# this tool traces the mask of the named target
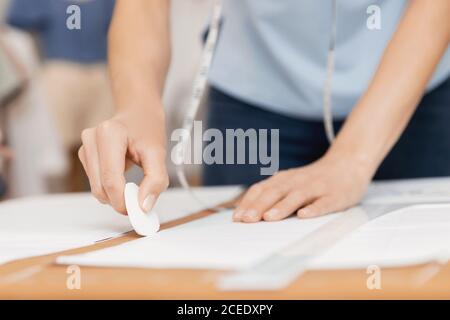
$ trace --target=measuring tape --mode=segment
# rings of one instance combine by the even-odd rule
[[[199,70],[195,79],[189,106],[184,120],[181,141],[177,146],[175,151],[176,161],[176,173],[181,186],[198,202],[204,206],[209,207],[195,193],[191,188],[185,174],[184,167],[184,162],[190,143],[191,135],[197,113],[199,109],[207,86],[208,76],[211,66],[219,34],[223,7],[222,0],[213,0],[213,7],[211,23],[203,51]],[[330,143],[334,142],[335,137],[332,112],[331,99],[331,89],[334,70],[335,50],[337,23],[337,0],[332,0],[332,27],[327,62],[327,69],[324,90],[323,104],[324,114],[323,118],[326,135]],[[216,207],[212,210],[221,211],[228,208]]]
[[[196,77],[191,97],[191,101],[184,120],[181,141],[177,146],[178,150],[175,150],[176,160],[176,173],[179,181],[183,188],[198,202],[205,207],[210,207],[199,198],[191,188],[184,172],[184,162],[191,137],[194,122],[207,86],[208,76],[215,50],[220,29],[220,23],[222,15],[222,0],[214,0],[212,18],[208,34],[202,55],[200,68]],[[227,208],[216,207],[214,208],[210,208],[216,211],[221,211]]]
[[[331,99],[332,91],[332,84],[335,67],[335,52],[337,32],[337,0],[332,0],[332,16],[331,33],[328,53],[327,62],[327,70],[323,94],[323,118],[326,135],[328,140],[331,144],[335,139],[335,134],[333,122],[332,109],[332,103]]]

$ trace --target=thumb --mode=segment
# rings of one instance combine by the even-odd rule
[[[153,151],[150,149],[140,155],[142,168],[144,172],[144,177],[139,188],[139,194],[138,196],[140,205],[143,211],[147,213],[151,211],[155,204],[160,194],[167,189],[169,182],[165,161],[164,153]]]

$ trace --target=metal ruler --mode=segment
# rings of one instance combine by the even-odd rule
[[[363,225],[377,218],[394,211],[405,208],[417,203],[368,204],[353,208],[339,214],[337,218],[320,227],[306,236],[291,244],[277,253],[273,254],[255,266],[250,269],[233,273],[220,278],[217,284],[220,290],[229,291],[248,291],[257,290],[261,291],[278,290],[285,288],[307,270],[310,261]],[[448,201],[433,202],[433,204],[442,203],[448,203]]]

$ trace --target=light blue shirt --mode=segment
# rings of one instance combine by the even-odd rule
[[[326,77],[326,69],[332,17],[332,0],[224,0],[224,18],[219,41],[210,76],[210,84],[239,99],[282,114],[310,119],[320,119],[323,114],[323,89]],[[368,87],[384,51],[400,21],[408,2],[404,0],[337,0],[337,37],[335,71],[332,86],[332,96],[333,114],[336,118],[345,118]],[[441,83],[450,75],[450,49],[445,55],[428,86],[429,91]],[[367,13],[367,8],[371,5],[377,5],[381,10],[381,30],[370,30],[367,26],[367,19],[372,15]]]

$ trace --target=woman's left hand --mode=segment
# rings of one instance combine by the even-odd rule
[[[363,197],[372,177],[372,171],[348,157],[336,156],[329,154],[308,166],[282,171],[271,177],[250,187],[240,202],[233,216],[233,221],[249,223],[263,221],[275,221],[283,219],[294,213],[301,218],[311,218],[346,209],[358,203]]]

